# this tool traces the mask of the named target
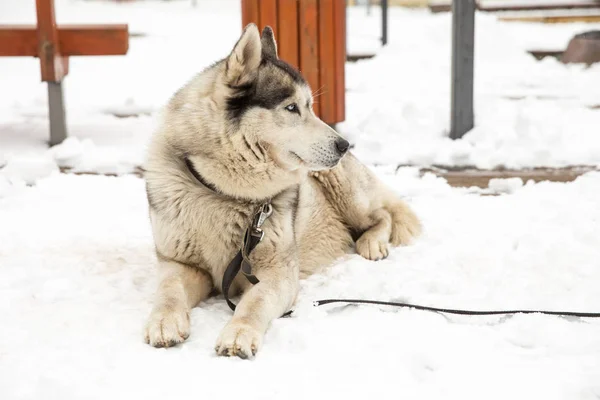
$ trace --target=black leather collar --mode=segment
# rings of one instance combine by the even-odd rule
[[[185,156],[184,161],[185,163],[190,172],[196,179],[200,184],[206,187],[216,193],[223,194],[216,187],[216,186],[206,181],[198,171],[194,168],[193,164],[189,158]]]
[[[271,198],[261,199],[256,199],[238,198],[224,193],[218,189],[215,185],[208,182],[197,170],[194,166],[190,159],[186,156],[184,159],[185,164],[189,171],[201,185],[207,188],[215,193],[225,197],[249,203],[256,204],[266,203],[271,201]],[[276,197],[279,193],[278,194],[272,197]]]

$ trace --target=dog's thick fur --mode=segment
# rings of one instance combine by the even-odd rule
[[[152,140],[146,165],[147,193],[160,277],[155,303],[146,327],[145,340],[155,347],[168,347],[184,341],[190,334],[190,310],[221,287],[224,270],[241,246],[243,235],[258,207],[267,199],[272,199],[273,213],[264,225],[265,237],[252,253],[250,259],[259,283],[253,286],[240,274],[233,283],[231,293],[242,293],[236,312],[217,338],[217,354],[247,358],[255,354],[270,323],[292,307],[298,293],[299,279],[313,273],[354,249],[366,259],[377,260],[387,256],[389,247],[408,243],[420,230],[420,224],[414,213],[351,154],[345,154],[349,144],[313,113],[311,89],[299,73],[277,57],[276,45],[270,27],[264,30],[261,37],[256,26],[250,23],[245,29],[230,55],[199,74],[173,96],[166,108],[163,122]]]

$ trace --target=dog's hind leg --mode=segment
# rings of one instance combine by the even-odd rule
[[[188,266],[181,263],[163,258],[159,254],[159,263],[160,281],[153,308],[146,325],[145,334],[145,339],[147,343],[155,347],[170,347],[182,342],[187,339],[190,333],[190,310],[200,302],[208,297],[212,289],[213,283],[208,273],[197,268]]]

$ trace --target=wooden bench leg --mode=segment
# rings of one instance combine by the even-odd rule
[[[50,145],[57,145],[66,139],[67,135],[66,121],[64,103],[62,86],[62,82],[51,82],[47,82],[48,86],[49,118],[50,116]]]

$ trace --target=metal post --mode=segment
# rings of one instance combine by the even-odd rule
[[[62,86],[62,82],[54,82],[48,81],[48,100],[49,106],[50,128],[50,145],[55,145],[60,143],[67,138],[67,134],[66,121],[64,103]]]
[[[451,77],[451,119],[450,138],[456,139],[460,138],[474,126],[473,92],[474,80],[474,34],[476,1],[472,0],[453,0],[452,5],[452,46]]]
[[[382,22],[382,45],[387,45],[388,39],[388,0],[381,0]]]

